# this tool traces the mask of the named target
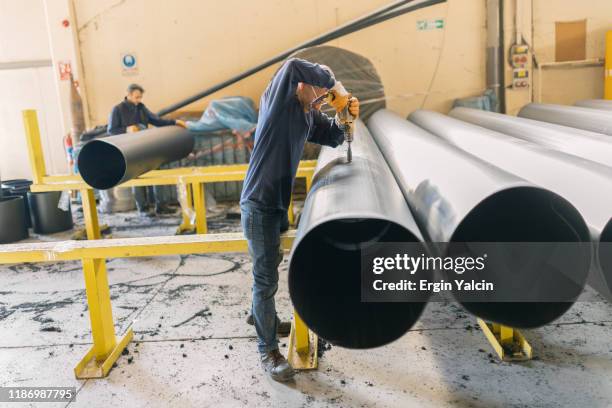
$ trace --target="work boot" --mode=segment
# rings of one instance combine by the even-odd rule
[[[280,320],[277,315],[276,319],[277,321],[277,334],[281,337],[285,337],[289,336],[291,328],[291,322],[284,322]],[[254,319],[252,313],[247,316],[246,322],[250,325],[254,325]]]
[[[278,349],[260,355],[261,357],[261,363],[264,370],[273,380],[280,382],[285,382],[291,380],[294,376],[295,372],[286,359],[280,352]]]

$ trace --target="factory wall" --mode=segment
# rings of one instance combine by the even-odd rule
[[[562,22],[586,20],[586,59],[590,60],[605,57],[605,33],[612,29],[612,0],[588,0],[584,1],[566,0],[533,0],[533,45],[538,62],[545,63],[555,62],[556,22]],[[572,104],[581,99],[598,98],[603,98],[603,89],[604,69],[602,64],[579,64],[573,67],[554,66],[542,69],[542,85],[541,100],[545,103]],[[534,91],[534,100],[538,100],[540,92],[537,88],[538,79],[536,71],[536,87]]]
[[[70,130],[69,83],[59,79],[58,63],[69,60],[80,83],[89,125],[105,124],[111,107],[123,98],[127,83],[140,82],[147,90],[145,101],[153,110],[157,110],[242,71],[288,48],[389,3],[385,0],[265,0],[259,2],[182,0],[175,2],[157,0],[26,0],[22,2],[0,0],[0,68],[14,62],[36,60],[51,61],[47,66],[0,70],[0,85],[4,91],[0,96],[0,177],[30,177],[20,113],[22,108],[38,108],[49,172],[67,172],[61,139]],[[455,98],[478,95],[485,90],[486,0],[450,0],[443,4],[400,17],[334,41],[330,43],[364,55],[373,61],[383,80],[390,108],[403,115],[421,107],[446,112]],[[604,34],[612,25],[606,17],[612,15],[612,3],[608,0],[522,0],[522,35],[531,46],[537,61],[543,63],[555,62],[555,22],[586,20],[586,59],[604,57]],[[572,103],[579,99],[601,97],[603,90],[603,67],[596,63],[587,66],[567,67],[548,67],[543,69],[541,90],[537,68],[532,73],[532,87],[527,90],[506,89],[507,109],[512,114],[532,99],[555,103]],[[202,110],[210,99],[231,95],[246,95],[258,102],[259,96],[277,67],[273,66],[184,110]],[[514,37],[516,0],[505,0],[505,44],[510,47]],[[136,56],[136,67],[127,69],[121,65],[125,53]],[[507,65],[506,80],[510,82],[512,72]],[[64,18],[70,21],[70,27],[62,26]],[[443,27],[434,23],[443,20]]]
[[[52,65],[43,4],[42,0],[25,0],[17,2],[10,0],[0,0],[0,90],[0,167],[0,178],[6,179],[31,177],[21,112],[24,109],[37,109],[38,111],[43,149],[46,153],[46,162],[48,170],[55,173],[66,172],[67,167],[63,152],[62,139],[63,135],[60,104],[57,97],[54,77],[55,71]]]
[[[142,83],[147,91],[145,102],[153,109],[161,108],[242,71],[286,49],[386,4],[389,0],[270,0],[255,2],[232,0],[221,2],[190,0],[171,2],[156,0],[99,1],[81,0],[75,3],[80,45],[92,123],[104,123],[112,106],[122,98],[127,84],[133,81]],[[484,67],[485,22],[484,0],[452,0],[447,3],[395,19],[330,43],[370,57],[379,71],[389,97],[389,106],[402,114],[424,107],[440,110],[448,109],[454,98],[475,95],[485,90]],[[212,97],[240,94],[252,97],[256,101],[277,67],[272,67],[219,93]],[[133,53],[137,59],[137,72],[123,70],[120,57],[125,53]],[[418,28],[416,22],[431,21],[444,19],[445,29],[432,27]],[[191,106],[190,110],[204,109],[207,100]]]

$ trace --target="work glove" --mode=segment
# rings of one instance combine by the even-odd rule
[[[336,81],[335,85],[330,91],[330,95],[329,95],[327,103],[334,108],[337,112],[341,112],[348,103],[350,95],[346,90],[340,81]]]
[[[176,125],[181,127],[183,128],[187,128],[186,122],[182,120],[176,120],[175,123]]]
[[[350,114],[356,119],[359,117],[360,105],[358,98],[354,97],[352,97],[348,100],[349,105],[348,109]]]

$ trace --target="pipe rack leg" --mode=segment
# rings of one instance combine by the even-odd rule
[[[186,195],[185,199],[184,204],[187,208],[181,208],[182,218],[182,222],[177,229],[177,234],[181,234],[185,232],[195,232],[196,226],[192,222],[191,216],[194,212],[193,201],[193,190],[191,184],[185,184],[185,191]],[[183,205],[183,203],[180,204]]]
[[[502,361],[524,361],[532,359],[532,348],[521,333],[516,329],[505,326],[495,323],[487,323],[481,319],[477,319],[478,323],[494,350]]]
[[[193,194],[193,198],[194,206],[196,214],[196,230],[197,234],[206,234],[207,232],[206,212],[205,193],[204,183],[193,183],[192,188]]]
[[[106,376],[127,345],[133,337],[133,332],[131,326],[118,343],[116,339],[106,270],[105,259],[83,259],[83,267],[88,305],[93,341],[93,345],[86,355],[79,362],[74,369],[76,378],[82,379],[89,378],[101,378]]]
[[[316,369],[318,366],[318,337],[314,332],[310,331],[303,321],[299,316],[295,310],[294,311],[288,349],[288,354],[287,358],[292,367],[297,370],[303,370]]]

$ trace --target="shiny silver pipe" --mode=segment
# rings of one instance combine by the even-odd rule
[[[579,101],[574,104],[575,106],[580,107],[595,109],[610,111],[612,111],[612,100],[598,99],[592,99],[590,100],[585,100]]]
[[[612,167],[612,138],[602,134],[555,124],[524,118],[467,108],[459,107],[452,110],[449,115],[461,120],[534,143],[575,156]]]
[[[178,126],[165,126],[167,127],[152,128],[137,132],[95,139],[85,144],[79,154],[77,160],[79,172],[81,176],[87,184],[94,188],[103,190],[111,188],[154,169],[165,163],[180,159],[192,152],[194,145],[193,135],[187,130]]]
[[[310,329],[331,343],[343,347],[360,349],[381,346],[402,336],[418,319],[426,304],[426,299],[417,299],[413,302],[371,303],[361,301],[361,250],[380,242],[422,242],[422,237],[394,177],[363,123],[357,121],[353,146],[353,161],[347,164],[345,146],[335,149],[323,147],[320,154],[312,186],[305,203],[291,254],[289,272],[289,292],[296,311]]]
[[[612,135],[612,112],[580,107],[576,107],[548,104],[530,103],[520,110],[518,116],[545,122],[557,124],[607,135]]]
[[[455,108],[450,112],[450,116],[493,131],[483,131],[479,128],[461,126],[457,133],[442,137],[484,159],[506,170],[555,192],[567,199],[577,208],[587,222],[594,245],[593,272],[590,282],[602,295],[611,300],[612,266],[609,262],[604,262],[606,239],[612,239],[612,167],[612,139],[606,136],[562,126],[473,109]],[[506,134],[523,140],[519,141],[506,136]]]
[[[428,112],[419,111],[410,117],[422,127],[409,122],[389,111],[381,110],[370,119],[368,126],[396,177],[420,227],[426,231],[430,241],[444,243],[483,242],[589,242],[588,230],[578,211],[562,197],[505,171],[466,152],[431,134],[444,132],[447,125]],[[488,268],[486,278],[504,285],[510,277],[506,271],[512,271],[512,284],[519,299],[521,293],[534,287],[573,287],[567,301],[552,303],[515,302],[511,303],[489,302],[460,302],[468,311],[484,319],[515,327],[536,327],[549,323],[567,311],[581,292],[587,275],[590,258],[584,260],[584,270],[572,271],[578,275],[578,285],[568,281],[563,271],[549,271],[536,276],[522,267],[524,260],[513,256],[505,265]],[[544,271],[550,254],[538,253],[533,260]],[[448,246],[439,246],[443,256],[453,255]]]

